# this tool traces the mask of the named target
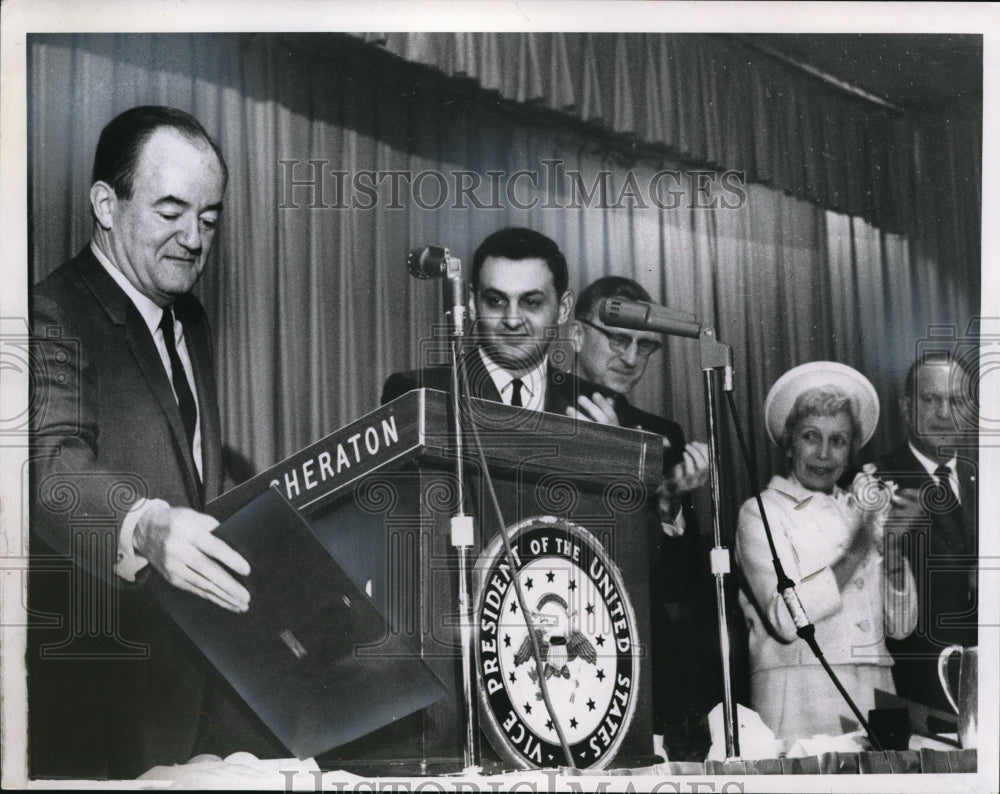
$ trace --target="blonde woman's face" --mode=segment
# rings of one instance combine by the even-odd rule
[[[811,490],[829,493],[846,469],[849,461],[852,439],[852,424],[849,416],[845,411],[832,416],[806,416],[798,425],[792,435],[789,454],[792,472],[801,485]]]

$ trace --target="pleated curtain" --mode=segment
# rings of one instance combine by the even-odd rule
[[[468,265],[481,238],[507,224],[529,225],[553,237],[565,251],[576,291],[603,274],[623,274],[639,280],[657,301],[694,312],[733,348],[736,397],[763,480],[782,463],[763,432],[762,403],[770,384],[789,367],[814,359],[837,359],[871,377],[882,399],[883,417],[870,449],[877,454],[897,442],[902,432],[896,400],[916,347],[933,324],[948,324],[963,335],[978,311],[981,126],[966,120],[893,114],[767,60],[722,36],[641,34],[395,33],[356,35],[86,34],[28,37],[29,284],[45,276],[89,241],[91,219],[87,199],[94,146],[102,126],[118,112],[142,102],[174,105],[192,112],[219,141],[229,163],[230,179],[215,250],[197,289],[214,324],[224,434],[234,460],[259,471],[377,406],[382,382],[392,371],[418,366],[437,345],[443,320],[440,285],[409,278],[403,260],[412,245],[443,244]],[[675,418],[692,438],[705,438],[703,383],[697,342],[671,338],[632,397],[641,407]],[[725,429],[724,470],[733,506],[748,495],[729,428]],[[737,206],[706,206],[697,178],[718,188],[726,172],[737,190],[720,194]],[[675,192],[673,207],[658,206],[648,198],[653,184]],[[580,194],[605,185],[608,199]]]

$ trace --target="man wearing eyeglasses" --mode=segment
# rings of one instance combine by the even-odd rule
[[[719,699],[711,691],[715,679],[709,674],[717,657],[709,637],[714,605],[707,586],[710,582],[706,556],[702,551],[689,493],[708,480],[708,449],[703,442],[686,443],[683,431],[676,422],[638,409],[625,397],[644,375],[650,358],[662,348],[661,336],[652,332],[617,329],[605,325],[598,315],[602,299],[614,297],[650,302],[652,297],[634,280],[610,275],[592,282],[579,296],[569,333],[576,349],[579,376],[615,391],[614,408],[621,425],[661,434],[664,446],[664,480],[660,490],[660,513],[664,532],[659,557],[652,574],[654,695],[654,730],[659,740],[665,733],[668,746],[682,737],[688,742],[692,722]]]
[[[640,410],[627,401],[626,396],[644,375],[650,357],[662,348],[660,335],[647,331],[627,331],[605,325],[598,315],[599,305],[604,298],[615,297],[648,302],[652,300],[647,291],[634,281],[623,277],[609,276],[595,281],[581,293],[575,307],[575,321],[571,326],[570,334],[577,351],[578,374],[586,379],[610,389],[620,396],[615,401],[615,408],[622,426],[643,429],[664,436],[665,462],[670,468],[664,485],[667,496],[680,496],[707,482],[708,474],[707,446],[701,442],[685,443],[683,431],[675,422]],[[670,534],[680,534],[679,528],[666,531]]]

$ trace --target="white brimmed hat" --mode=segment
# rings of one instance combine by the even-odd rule
[[[810,388],[831,387],[854,398],[859,412],[858,419],[861,431],[859,447],[864,446],[874,434],[880,412],[878,396],[871,382],[858,371],[846,365],[828,361],[815,361],[798,366],[784,373],[771,388],[763,405],[768,434],[774,443],[780,445],[786,421],[799,395]]]

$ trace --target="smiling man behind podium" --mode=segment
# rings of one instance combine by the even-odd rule
[[[575,295],[568,287],[567,261],[555,242],[539,232],[526,228],[508,227],[489,235],[478,247],[473,258],[471,277],[472,297],[470,304],[477,345],[465,358],[470,396],[533,410],[552,412],[613,425],[619,424],[608,390],[557,369],[547,360],[548,349],[558,334],[558,326],[570,319]],[[450,388],[451,368],[440,366],[393,374],[385,383],[382,396],[383,404],[415,388],[431,388],[446,391]]]
[[[38,453],[32,473],[33,604],[52,607],[53,592],[62,592],[63,630],[40,635],[29,663],[33,774],[73,774],[58,759],[76,748],[60,745],[60,721],[75,721],[102,735],[85,737],[96,747],[106,742],[108,776],[132,777],[155,765],[186,762],[196,751],[208,677],[206,664],[141,585],[153,568],[170,583],[232,611],[247,611],[250,594],[229,572],[248,574],[249,563],[211,532],[218,522],[199,511],[224,488],[220,427],[209,330],[204,310],[190,291],[203,271],[222,208],[228,170],[218,148],[194,117],[173,108],[146,105],[123,112],[105,127],[98,142],[89,197],[93,220],[92,243],[34,288],[33,327],[46,361],[33,398],[40,407],[33,428]],[[76,588],[68,595],[38,569],[38,555],[54,553],[72,558]],[[80,673],[82,663],[54,647],[68,632],[101,634],[103,639],[85,650],[100,657]],[[88,713],[75,712],[66,701],[52,703],[45,683],[71,697],[85,693],[59,690],[59,682],[73,679],[89,690]],[[118,607],[89,626],[74,625],[71,610],[100,610],[99,595],[114,593]],[[134,649],[146,647],[145,658],[135,658]]]

